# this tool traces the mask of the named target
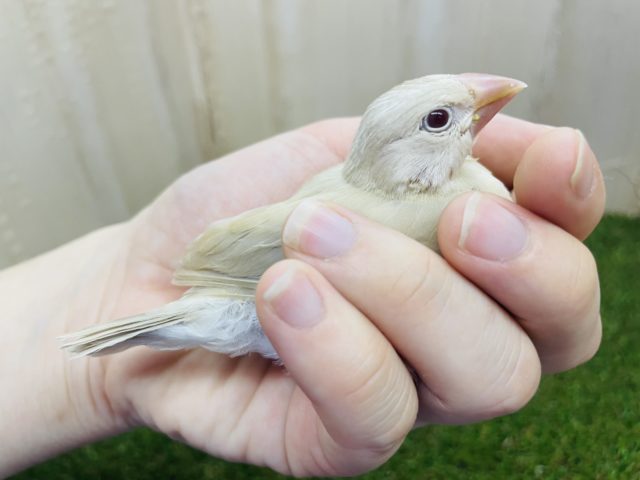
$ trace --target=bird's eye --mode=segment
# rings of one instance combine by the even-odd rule
[[[434,110],[433,110],[422,118],[420,129],[432,132],[441,132],[445,130],[450,126],[452,118],[451,112],[449,108],[439,108]]]

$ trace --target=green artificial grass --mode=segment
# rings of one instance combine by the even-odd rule
[[[571,372],[544,378],[538,394],[524,410],[508,417],[470,426],[435,426],[412,432],[398,453],[386,465],[361,478],[370,479],[492,479],[531,478],[554,479],[640,479],[640,220],[608,215],[587,242],[597,258],[602,287],[603,344],[596,358],[586,365]],[[18,479],[201,479],[270,479],[283,477],[266,469],[228,463],[210,457],[149,430],[142,429],[83,448],[35,467],[14,477]]]

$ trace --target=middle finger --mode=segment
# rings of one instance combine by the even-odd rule
[[[421,381],[422,420],[433,422],[458,423],[480,420],[512,412],[522,407],[536,391],[540,375],[540,362],[532,342],[518,324],[495,302],[453,269],[438,255],[400,233],[369,221],[343,209],[326,207],[312,202],[303,202],[290,216],[283,234],[286,256],[303,260],[317,269],[352,303],[374,323],[415,370]]]

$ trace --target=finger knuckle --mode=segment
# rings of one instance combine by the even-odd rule
[[[388,296],[400,313],[420,311],[427,305],[433,305],[438,298],[447,298],[452,286],[451,278],[446,271],[434,272],[437,268],[431,255],[419,255],[412,258],[412,263],[398,268],[388,290]]]
[[[358,429],[363,435],[348,436],[340,441],[344,447],[363,450],[378,454],[383,454],[397,449],[413,426],[417,415],[418,405],[414,384],[409,375],[401,374],[391,366],[396,364],[396,359],[390,358],[397,354],[390,348],[375,361],[364,361],[358,366],[354,366],[350,386],[343,394],[344,401],[351,405],[357,406],[363,416],[357,419]]]
[[[585,363],[591,360],[595,356],[599,349],[602,338],[602,326],[600,314],[599,313],[596,317],[591,334],[589,336],[585,341],[582,350],[582,355],[578,356],[569,368],[572,368]]]
[[[541,368],[539,359],[532,345],[522,341],[514,351],[512,355],[507,355],[508,361],[504,362],[501,374],[496,382],[494,394],[496,399],[491,416],[500,416],[510,414],[520,410],[529,402],[537,390],[541,375]]]
[[[573,288],[568,289],[569,296],[566,303],[574,306],[574,310],[579,314],[587,313],[593,309],[594,304],[599,304],[599,287],[597,265],[594,256],[586,246],[581,243],[579,253],[575,262],[575,269],[573,275],[572,282]]]

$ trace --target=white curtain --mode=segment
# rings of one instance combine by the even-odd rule
[[[0,267],[24,259],[99,226],[128,218],[177,176],[194,165],[270,135],[324,117],[359,114],[373,97],[398,81],[430,73],[476,71],[509,75],[526,81],[531,86],[510,107],[510,112],[531,120],[578,127],[584,131],[602,162],[609,190],[608,210],[640,213],[640,136],[637,131],[640,91],[639,2],[624,0],[593,2],[574,0],[471,0],[253,0],[169,1],[110,0],[53,2],[0,0]]]

